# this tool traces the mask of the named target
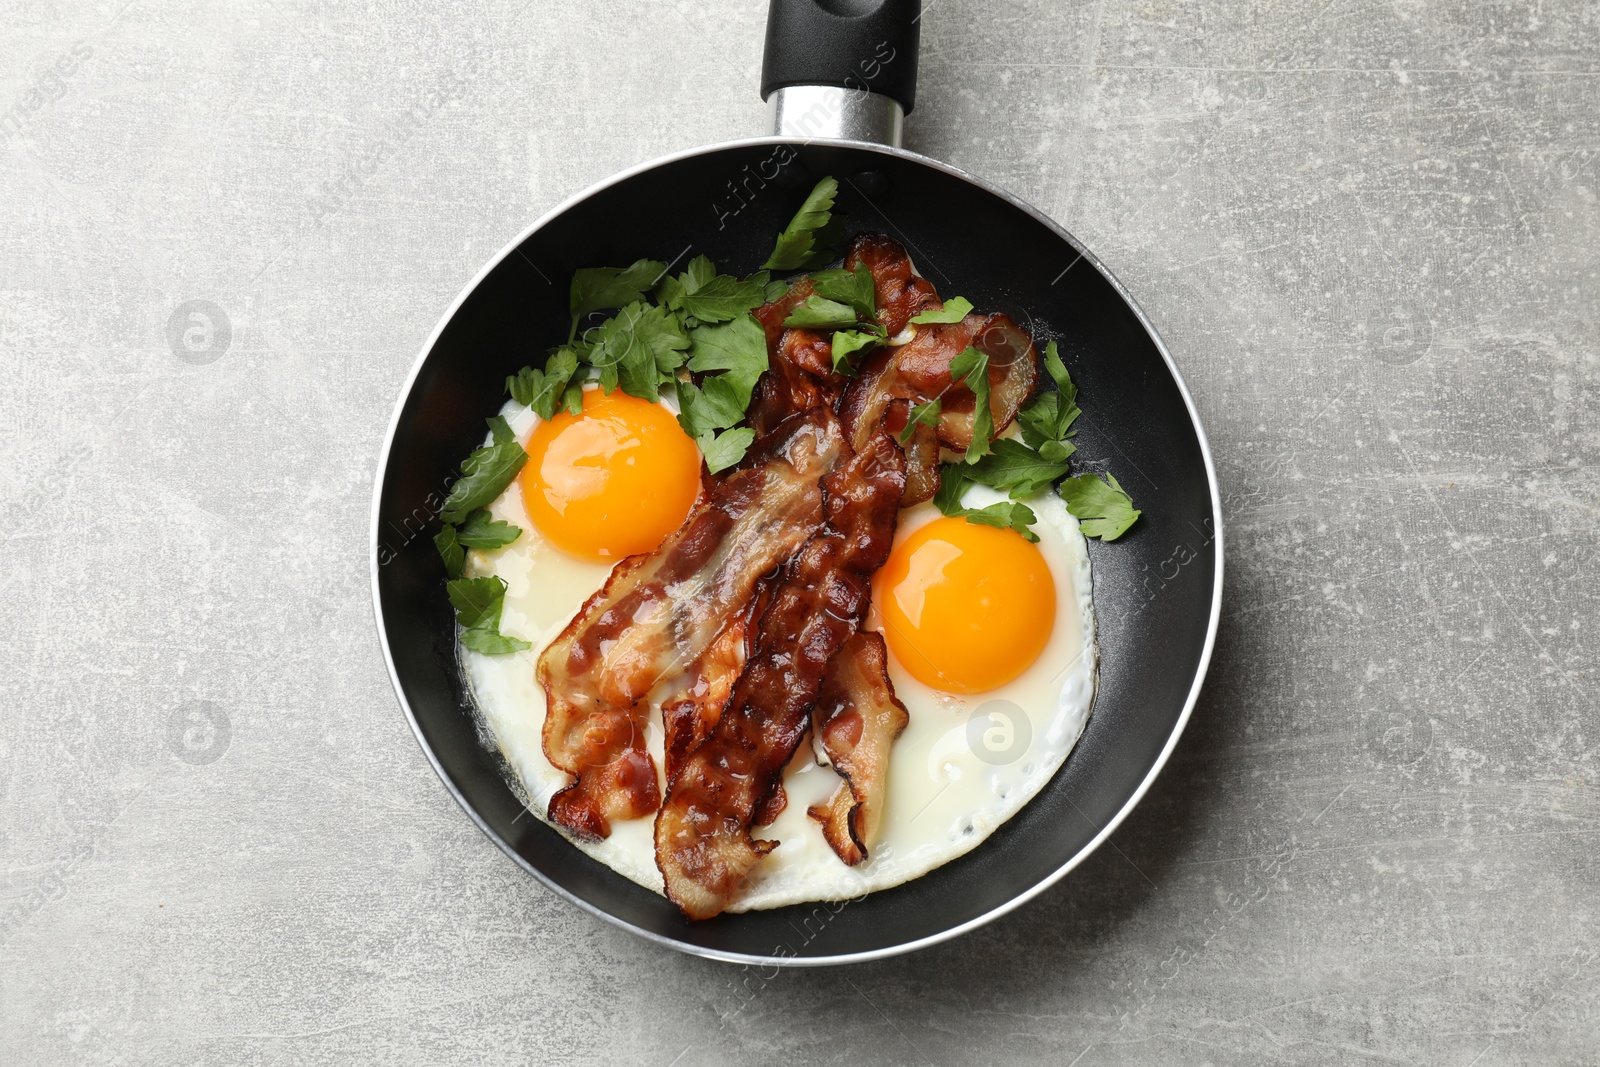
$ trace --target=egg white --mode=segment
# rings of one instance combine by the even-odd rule
[[[966,697],[941,693],[912,678],[891,654],[888,669],[897,694],[909,711],[910,723],[891,749],[889,796],[879,837],[865,862],[851,869],[838,860],[805,810],[829,797],[842,779],[803,744],[783,776],[788,805],[772,825],[756,829],[756,836],[781,843],[755,870],[745,893],[728,908],[732,911],[771,908],[807,901],[847,899],[907,882],[973,849],[1024,806],[1056,774],[1081,734],[1092,707],[1097,665],[1090,568],[1085,539],[1061,499],[1051,493],[1027,502],[1040,519],[1034,528],[1057,589],[1057,618],[1045,650],[1016,680],[994,690]],[[531,641],[531,650],[497,657],[460,649],[462,668],[487,735],[514,771],[519,792],[534,816],[545,821],[549,798],[570,780],[546,760],[541,743],[546,698],[536,679],[537,657],[604,583],[613,565],[574,558],[549,543],[529,521],[515,481],[490,507],[492,516],[522,527],[523,535],[505,549],[468,551],[467,575],[497,575],[507,582],[501,631]],[[611,837],[597,843],[572,839],[576,847],[625,876],[659,893],[664,886],[654,858],[653,816],[614,823]],[[901,512],[896,543],[940,514],[929,502]],[[501,411],[521,440],[538,420],[527,407],[509,401]],[[664,762],[660,709],[653,707],[645,741],[660,770]],[[973,486],[964,502],[978,508],[1005,498],[987,487]],[[864,625],[877,630],[881,622],[874,610]]]

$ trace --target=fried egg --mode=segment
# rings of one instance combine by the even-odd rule
[[[700,491],[700,457],[696,444],[679,426],[673,409],[617,391],[608,395],[596,386],[584,389],[581,413],[560,412],[549,421],[538,421],[525,442],[528,460],[517,478],[529,521],[545,538],[578,558],[616,561],[627,556],[652,551],[687,518]]]
[[[780,841],[727,910],[738,912],[817,900],[846,899],[907,882],[973,849],[1028,802],[1060,768],[1084,729],[1094,695],[1096,660],[1089,563],[1084,536],[1058,496],[1049,494],[1027,502],[1038,516],[1036,545],[1016,533],[945,517],[929,502],[901,511],[892,556],[875,578],[873,605],[864,627],[882,632],[890,651],[888,672],[910,721],[892,748],[887,805],[866,862],[848,868],[831,850],[806,808],[827,800],[841,781],[817,746],[802,745],[784,774],[787,806],[772,824],[754,829],[755,837]],[[547,761],[541,743],[546,698],[536,678],[537,657],[604,584],[616,559],[655,547],[689,512],[699,491],[699,453],[675,423],[672,406],[589,391],[581,418],[562,414],[547,422],[511,401],[501,411],[530,453],[524,471],[490,507],[492,516],[523,528],[524,534],[504,549],[469,551],[467,575],[499,575],[507,584],[500,629],[532,643],[530,651],[492,657],[462,648],[461,661],[489,744],[501,751],[532,814],[545,822],[549,799],[571,779]],[[655,864],[652,817],[616,822],[604,841],[571,840],[576,847],[635,882],[661,893],[663,880]],[[661,772],[664,740],[659,708],[653,707],[645,741]],[[1006,498],[985,486],[972,486],[963,502],[979,508]],[[605,425],[584,429],[591,413]]]

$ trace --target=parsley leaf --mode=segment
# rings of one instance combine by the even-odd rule
[[[508,584],[497,576],[453,580],[447,584],[447,595],[456,612],[457,621],[464,629],[484,628],[497,629],[503,606],[503,597]]]
[[[1076,445],[1071,441],[1057,441],[1045,439],[1038,444],[1037,450],[1042,458],[1049,462],[1056,463],[1064,462],[1077,451]],[[1026,440],[1026,432],[1023,436]]]
[[[1012,529],[1032,543],[1040,540],[1030,527],[1038,519],[1034,512],[1024,504],[1013,501],[1002,501],[980,509],[965,509],[963,513],[967,521],[982,525]]]
[[[1070,428],[1082,412],[1076,402],[1077,391],[1058,353],[1056,343],[1052,341],[1047,344],[1045,354],[1045,367],[1056,385],[1056,392],[1044,392],[1021,411],[1018,417],[1024,440],[1045,455],[1046,443],[1056,443],[1064,449],[1063,459],[1076,449],[1065,440],[1074,433]]]
[[[529,642],[499,633],[499,626],[507,583],[497,576],[453,580],[447,584],[446,591],[463,631],[460,638],[463,646],[485,654],[502,654],[532,648]]]
[[[1131,499],[1112,475],[1106,475],[1109,484],[1092,474],[1083,474],[1062,482],[1059,491],[1070,513],[1079,519],[1082,532],[1087,536],[1096,537],[1108,542],[1117,539],[1137,520],[1141,512],[1133,507]]]
[[[1030,507],[1014,501],[1001,501],[980,509],[971,509],[963,506],[962,498],[971,483],[972,468],[958,463],[942,465],[940,486],[934,497],[935,505],[943,515],[951,517],[965,517],[968,521],[984,525],[1012,529],[1031,542],[1037,542],[1040,538],[1029,528],[1038,519]]]
[[[942,309],[934,309],[922,312],[910,319],[910,324],[934,324],[959,322],[973,310],[973,305],[965,298],[957,296],[945,301]]]
[[[993,451],[969,467],[968,475],[973,480],[1008,492],[1014,500],[1024,499],[1047,489],[1066,474],[1068,466],[1064,458],[1053,461],[1023,443],[1010,439],[1000,439],[993,442]]]
[[[492,655],[506,654],[531,648],[530,642],[503,634],[496,630],[467,629],[460,636],[462,645],[477,652]]]
[[[941,466],[940,472],[941,478],[939,487],[934,498],[935,505],[944,516],[958,516],[964,513],[962,498],[967,489],[972,483],[968,476],[966,467],[961,464],[949,463]]]
[[[562,406],[567,413],[575,415],[581,413],[583,406],[584,383],[583,379],[576,377],[568,382],[562,397]]]
[[[493,442],[476,450],[461,464],[462,477],[454,483],[440,513],[442,519],[448,523],[458,524],[471,512],[492,502],[526,463],[527,457],[504,418],[496,416],[488,420]]]
[[[528,406],[543,420],[551,419],[558,404],[564,400],[566,388],[577,372],[578,364],[576,351],[570,346],[563,346],[550,356],[544,368],[524,367],[517,375],[506,378],[507,391],[518,403]]]
[[[755,431],[750,426],[726,430],[719,434],[706,433],[697,438],[697,442],[705,459],[709,472],[715,473],[737,464],[744,456],[755,436]]]
[[[678,308],[701,322],[717,323],[730,321],[765,302],[764,286],[750,281],[740,281],[728,275],[718,275],[704,285],[684,296]]]
[[[679,277],[689,294],[697,291],[715,278],[718,273],[714,263],[708,256],[701,254],[690,261],[687,265],[684,274]]]
[[[817,231],[829,224],[838,189],[837,180],[827,175],[817,183],[787,227],[778,235],[773,252],[762,265],[762,269],[793,270],[804,268],[813,257]]]
[[[602,385],[609,394],[619,385],[629,395],[654,402],[659,399],[659,385],[673,378],[673,372],[684,363],[683,352],[689,348],[689,339],[678,320],[666,309],[635,301],[595,329],[588,362],[600,369]]]
[[[697,439],[706,434],[733,426],[745,416],[745,405],[740,403],[725,375],[704,378],[702,387],[695,386],[692,382],[679,380],[676,384],[680,410],[677,420],[686,433]]]
[[[695,327],[688,336],[691,344],[687,366],[692,372],[726,371],[722,376],[732,388],[741,413],[748,405],[755,383],[769,367],[765,333],[760,324],[750,314],[742,314],[725,325]]]
[[[465,552],[458,539],[456,526],[446,523],[433,539],[448,574],[452,579],[459,576],[465,564]]]
[[[641,258],[627,268],[581,268],[574,272],[569,295],[569,305],[572,321],[569,341],[575,336],[578,322],[588,313],[609,308],[620,308],[642,299],[667,269],[666,263]]]
[[[680,409],[678,421],[687,434],[698,439],[733,426],[743,418],[756,382],[769,366],[763,327],[750,315],[745,314],[723,325],[696,327],[690,334],[691,348],[687,368],[697,374],[720,370],[724,373],[704,376],[699,387],[688,381],[675,382]],[[732,442],[720,446],[732,454]],[[744,452],[740,447],[732,462]]]
[[[478,509],[469,514],[459,530],[458,539],[461,546],[482,549],[496,549],[512,543],[520,536],[522,529],[513,524],[500,520],[494,520],[487,509]]]
[[[664,278],[658,293],[662,304],[701,323],[726,322],[765,302],[765,282],[752,279],[742,281],[727,275],[720,275],[709,258],[701,254],[690,262],[684,273],[675,278]]]
[[[855,371],[855,361],[852,357],[859,350],[879,342],[882,338],[877,334],[855,330],[836,330],[831,336],[833,370],[838,373],[853,375]]]
[[[1076,389],[1059,354],[1057,342],[1052,340],[1047,343],[1045,353],[1045,366],[1060,393],[1073,413],[1073,419],[1079,413],[1075,401]]]
[[[865,263],[858,263],[853,271],[840,268],[816,272],[810,276],[815,292],[825,299],[849,305],[864,320],[873,321],[876,317],[875,287],[872,273]]]
[[[818,294],[811,294],[783,321],[783,326],[819,329],[853,328],[858,325],[856,312],[850,305],[829,299]]]
[[[898,436],[898,441],[903,446],[909,441],[917,425],[937,426],[942,406],[939,397],[911,407],[906,425]]]
[[[970,346],[951,361],[950,368],[952,379],[962,381],[973,391],[975,398],[972,441],[965,455],[965,461],[971,465],[990,452],[990,441],[994,433],[988,374],[989,355],[976,348]]]

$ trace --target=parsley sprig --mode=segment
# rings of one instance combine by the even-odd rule
[[[957,296],[943,302],[942,308],[925,311],[913,316],[908,322],[913,325],[930,324],[946,324],[960,322],[965,316],[973,311],[973,305],[964,297]]]
[[[743,279],[720,273],[710,257],[699,255],[677,276],[656,260],[641,260],[626,268],[588,268],[575,275],[571,301],[574,326],[597,310],[615,306],[616,313],[573,336],[550,354],[544,368],[526,367],[506,380],[508,393],[546,420],[563,410],[576,414],[581,409],[584,384],[597,382],[607,393],[617,390],[654,402],[667,390],[678,399],[680,425],[697,441],[713,474],[740,462],[755,434],[741,427],[755,382],[768,367],[764,330],[750,312],[789,288],[762,271]]]
[[[502,634],[499,629],[507,583],[497,576],[454,579],[447,583],[446,591],[462,630],[460,639],[463,646],[485,654],[502,654],[530,649],[531,642]]]
[[[486,506],[496,499],[526,463],[527,456],[504,417],[496,416],[488,420],[491,442],[474,451],[462,464],[462,477],[453,484],[440,512],[443,526],[433,540],[450,577],[457,578],[465,565],[465,548],[498,548],[515,541],[522,531],[516,525],[491,519]]]
[[[527,461],[527,457],[503,416],[495,416],[487,420],[491,435],[490,443],[474,451],[461,465],[462,477],[454,483],[441,509],[441,517],[446,523],[459,524],[465,520],[470,512],[485,507],[498,497]]]
[[[987,362],[982,353],[970,348],[952,361],[952,377],[964,382],[978,395],[973,442],[962,463],[944,465],[935,502],[944,515],[964,516],[970,521],[1015,529],[1031,540],[1038,540],[1028,528],[1037,520],[1033,511],[1020,502],[1055,488],[1085,535],[1110,542],[1121,536],[1142,514],[1112,475],[1103,480],[1091,472],[1068,478],[1069,458],[1076,452],[1074,423],[1081,414],[1075,386],[1061,358],[1055,341],[1046,344],[1043,363],[1056,388],[1039,394],[1018,413],[1022,440],[1003,438],[989,442]],[[1006,492],[1011,499],[978,510],[963,507],[962,498],[971,484],[983,484]],[[915,421],[926,405],[920,405],[911,415]]]
[[[819,180],[787,227],[778,235],[773,251],[761,268],[782,271],[791,271],[813,266],[830,258],[818,244],[819,239],[825,242],[834,222],[832,211],[838,192],[838,183],[833,177],[827,176]]]

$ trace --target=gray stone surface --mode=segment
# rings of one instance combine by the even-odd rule
[[[364,547],[370,480],[391,404],[418,347],[461,284],[529,219],[594,179],[672,149],[763,131],[756,84],[763,3],[508,3],[238,4],[0,2],[0,396],[0,589],[0,1058],[16,1064],[538,1063],[1284,1063],[1541,1064],[1600,1061],[1596,762],[1600,286],[1600,8],[1590,3],[1105,0],[1099,3],[931,1],[912,146],[1002,182],[1072,228],[1134,289],[1175,352],[1212,435],[1231,532],[1226,614],[1208,689],[1170,770],[1109,846],[1053,891],[979,933],[905,959],[752,982],[738,970],[657,949],[574,911],[525,876],[470,825],[427,768],[392,698],[370,620]]]

